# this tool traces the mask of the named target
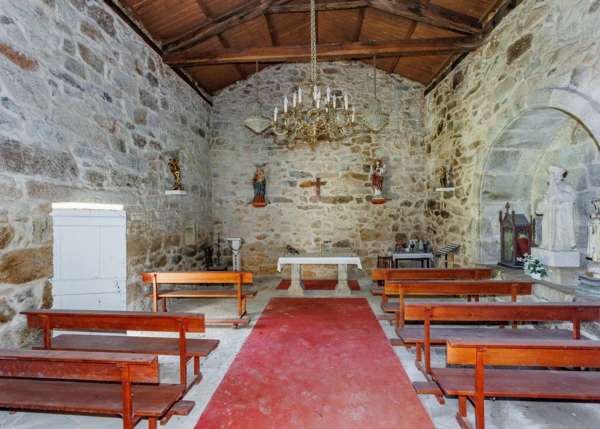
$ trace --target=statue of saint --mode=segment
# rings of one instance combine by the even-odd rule
[[[183,186],[180,184],[181,178],[179,162],[179,158],[177,156],[176,158],[170,159],[168,164],[171,172],[175,180],[175,184],[169,189],[173,190],[184,190]]]
[[[379,159],[376,159],[370,170],[370,175],[372,183],[373,199],[383,199],[382,193],[383,183],[383,175],[386,170],[386,166],[381,163],[383,162]]]
[[[586,256],[593,261],[589,264],[590,271],[600,273],[600,199],[591,200],[595,210],[590,215],[590,219],[588,225],[588,242]],[[595,266],[595,271],[590,269]]]
[[[263,169],[261,167],[257,167],[257,169],[253,179],[252,180],[254,192],[254,196],[253,203],[264,203],[265,201],[266,184],[266,180]]]
[[[564,181],[567,171],[563,168],[555,165],[548,167],[549,179],[549,189],[538,204],[536,211],[537,215],[543,215],[542,226],[542,241],[539,247],[543,249],[558,251],[571,251],[576,245],[574,230],[574,214],[573,207],[576,199],[576,195],[574,187]]]

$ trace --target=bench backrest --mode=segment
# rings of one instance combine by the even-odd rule
[[[179,313],[129,312],[107,311],[65,310],[28,310],[20,313],[27,316],[28,327],[33,328],[51,329],[98,330],[132,330],[166,332],[190,332],[201,333],[205,332],[205,319],[203,314]]]
[[[25,378],[38,378],[95,381],[104,381],[119,382],[123,380],[125,367],[127,367],[131,383],[159,383],[159,373],[158,360],[156,356],[144,354],[108,353],[92,353],[65,351],[43,350],[26,350],[22,349],[10,350],[0,350],[0,377]]]
[[[473,365],[477,364],[477,354],[480,355],[481,362],[485,365],[513,366],[581,367],[600,368],[600,342],[591,340],[530,340],[484,339],[448,339],[447,346],[447,363]]]
[[[590,322],[600,320],[600,304],[583,303],[468,303],[426,302],[428,303],[406,303],[404,311],[405,320],[423,320],[427,318],[431,321],[467,321],[471,322],[480,321],[490,322],[495,321],[501,322],[506,321],[565,321]]]
[[[488,268],[434,268],[424,269],[374,269],[372,272],[372,281],[385,280],[485,280],[491,278],[492,269]]]
[[[498,281],[490,280],[485,281],[419,281],[385,282],[385,295],[398,295],[402,293],[405,295],[514,295],[531,295],[533,282]]]
[[[240,282],[245,284],[253,282],[252,272],[211,271],[204,272],[150,272],[142,273],[142,281],[146,283],[153,283],[155,278],[157,284],[188,284],[211,283],[236,283]]]

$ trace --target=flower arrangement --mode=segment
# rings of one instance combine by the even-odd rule
[[[533,278],[539,280],[548,275],[544,267],[539,259],[529,254],[525,253],[523,258],[517,258],[518,262],[523,262],[524,266],[524,272],[529,275]]]

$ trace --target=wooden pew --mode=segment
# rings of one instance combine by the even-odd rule
[[[491,277],[492,269],[488,268],[441,268],[419,269],[404,269],[375,269],[372,273],[372,280],[375,282],[383,281],[384,283],[388,281],[411,280],[489,280]],[[388,302],[388,296],[384,293],[384,289],[378,287],[370,289],[373,295],[381,295],[383,302]]]
[[[478,302],[480,296],[496,296],[507,295],[511,297],[511,301],[516,302],[517,295],[531,295],[532,291],[532,285],[536,282],[522,281],[500,281],[490,280],[486,281],[419,281],[385,282],[385,295],[399,295],[399,303],[395,303],[385,302],[381,304],[382,310],[387,313],[395,313],[396,327],[403,327],[405,320],[404,316],[405,296],[409,295],[450,296],[467,296],[470,302],[472,297]]]
[[[159,369],[157,356],[142,354],[110,353],[90,353],[66,351],[28,350],[0,350],[0,407],[13,411],[25,410],[68,413],[87,413],[107,415],[121,415],[123,419],[123,429],[131,429],[143,418],[149,418],[148,428],[157,429],[157,420],[168,413],[170,409],[182,395],[186,385],[174,384],[159,384]]]
[[[187,390],[200,382],[202,378],[200,370],[200,358],[208,356],[219,345],[219,340],[186,338],[186,333],[205,333],[204,315],[187,313],[118,312],[112,311],[58,310],[32,310],[20,312],[27,316],[28,327],[43,329],[43,345],[39,347],[48,350],[59,350],[136,353],[180,356],[180,383],[185,386],[187,382],[187,362],[193,358],[195,376]],[[52,329],[63,329],[93,331],[130,331],[173,332],[179,334],[177,338],[138,336],[62,334],[55,337],[52,336]]]
[[[246,313],[246,298],[252,298],[256,295],[256,291],[244,291],[241,285],[253,283],[252,272],[209,271],[211,272],[152,272],[142,273],[142,280],[143,282],[152,284],[152,293],[146,296],[153,297],[153,311],[158,312],[158,301],[162,299],[162,310],[166,312],[166,298],[236,298],[238,301],[238,314],[241,319]],[[237,284],[237,290],[225,290],[221,289],[217,290],[204,289],[186,290],[159,290],[157,285],[164,284],[203,284],[205,283],[214,284],[233,283]]]
[[[600,320],[600,304],[588,303],[463,303],[431,302],[429,303],[406,303],[405,316],[407,321],[424,321],[424,327],[397,328],[396,332],[403,342],[416,345],[416,366],[427,376],[431,374],[431,345],[444,346],[448,338],[479,338],[486,337],[500,339],[580,339],[580,323]],[[534,322],[571,322],[573,326],[572,331],[561,329],[508,329],[469,327],[455,327],[431,328],[431,322],[505,322],[509,321]],[[422,347],[424,351],[424,369],[420,364]]]
[[[516,369],[484,369],[485,365],[504,366],[591,368],[600,368],[600,341],[582,340],[537,340],[477,339],[462,338],[448,340],[447,355],[447,363],[459,365],[475,365],[475,369],[449,368],[434,368],[433,376],[446,395],[459,396],[459,409],[456,418],[460,426],[465,429],[472,427],[467,419],[466,399],[472,401],[475,407],[476,429],[485,429],[485,420],[484,397],[495,397],[518,398],[524,399],[539,398],[578,401],[600,400],[600,372],[567,370],[561,371]]]

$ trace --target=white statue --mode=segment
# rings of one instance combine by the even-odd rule
[[[543,215],[542,226],[542,241],[539,248],[555,251],[570,251],[576,247],[576,243],[574,231],[574,213],[573,208],[576,197],[575,189],[569,184],[563,181],[566,171],[563,167],[553,166],[548,167],[549,179],[549,189],[537,207],[536,212],[539,215]]]
[[[588,272],[596,274],[600,274],[600,199],[596,199],[591,201],[594,206],[595,211],[590,214],[590,219],[588,225],[588,242],[586,255],[591,261],[588,267]]]

